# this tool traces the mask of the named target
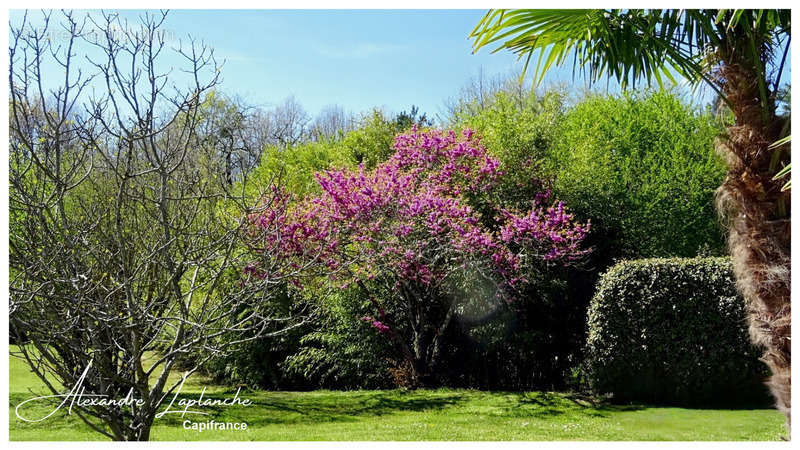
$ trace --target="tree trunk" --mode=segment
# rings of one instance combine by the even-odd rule
[[[150,441],[150,434],[154,418],[154,413],[149,413],[145,410],[143,410],[134,417],[131,426],[125,428],[125,433],[124,440],[129,441]]]
[[[411,387],[415,389],[420,388],[431,387],[431,374],[429,356],[430,339],[426,336],[427,330],[419,323],[416,330],[413,334],[412,350],[410,363],[412,374]]]
[[[149,424],[147,425],[143,425],[137,432],[134,440],[139,441],[149,441],[150,439],[150,435],[151,425]]]
[[[723,185],[717,190],[717,203],[720,213],[727,217],[729,229],[729,245],[738,288],[747,302],[750,335],[753,342],[764,350],[762,359],[773,373],[767,383],[776,401],[776,407],[784,413],[790,425],[791,338],[790,273],[790,218],[788,193],[781,193],[782,182],[772,180],[776,168],[770,164],[774,151],[767,148],[780,137],[781,125],[776,119],[774,105],[763,105],[758,70],[744,62],[727,60],[717,74],[724,93],[730,102],[736,119],[736,124],[728,129],[728,135],[718,143],[718,149],[727,157],[729,170]],[[781,161],[788,161],[788,151],[783,153]]]

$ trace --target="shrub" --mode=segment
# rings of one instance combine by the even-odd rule
[[[558,124],[563,118],[565,107],[565,95],[563,91],[553,90],[540,95],[527,89],[519,90],[515,79],[498,90],[487,95],[481,107],[476,100],[462,100],[460,105],[448,120],[453,126],[459,128],[468,127],[474,129],[482,138],[482,143],[503,166],[512,168],[499,183],[497,193],[508,203],[521,208],[542,189],[541,181],[552,175],[544,172],[543,167],[548,153],[559,136]]]
[[[736,293],[731,263],[727,258],[698,258],[694,259],[653,259],[621,262],[602,276],[589,309],[586,363],[590,385],[597,393],[611,393],[615,399],[625,401],[632,400],[693,406],[713,404],[754,404],[766,400],[766,392],[762,382],[766,374],[765,366],[757,360],[757,352],[748,338],[744,300]]]
[[[217,383],[232,386],[244,386],[251,389],[286,390],[300,390],[307,389],[309,385],[304,378],[283,370],[282,365],[289,354],[297,349],[304,333],[310,332],[310,327],[295,328],[287,333],[265,338],[261,338],[232,346],[230,351],[211,358],[204,368],[205,373]]]
[[[713,139],[722,132],[721,127],[708,112],[702,112],[670,91],[645,91],[615,96],[589,96],[567,111],[560,124],[559,137],[548,155],[555,177],[554,194],[569,205],[576,216],[582,219],[591,218],[594,229],[589,243],[596,246],[595,261],[604,269],[615,258],[692,257],[702,254],[720,256],[725,255],[725,242],[713,203],[714,193],[725,177],[725,166],[713,150]]]
[[[205,348],[187,355],[181,365],[190,367],[187,363],[209,358],[203,366],[203,371],[217,383],[247,387],[253,389],[273,389],[290,390],[305,389],[308,385],[304,379],[282,370],[281,365],[286,358],[298,350],[301,337],[311,331],[311,323],[302,323],[272,336],[272,332],[280,330],[280,321],[277,323],[268,325],[263,336],[256,339],[232,343],[222,338],[227,345],[226,351],[220,352]],[[304,315],[308,300],[299,296],[292,296],[285,282],[274,288],[277,293],[273,299],[261,305],[262,313],[269,317],[284,317],[293,314],[297,316]],[[230,313],[240,315],[252,312],[248,307]],[[234,284],[229,280],[223,280],[224,286]],[[253,333],[245,333],[245,338],[253,337]]]
[[[390,343],[372,329],[371,325],[359,319],[365,315],[371,313],[372,306],[357,286],[352,287],[322,298],[318,319],[313,330],[300,338],[298,351],[286,359],[283,369],[289,376],[301,377],[312,389],[383,389],[395,387],[390,371],[394,365],[394,360],[402,359],[402,355],[393,355],[393,349]]]
[[[368,113],[362,114],[357,128],[347,133],[337,144],[356,164],[362,164],[369,169],[373,168],[380,163],[389,159],[393,153],[393,143],[396,135],[410,129],[415,125],[421,128],[431,127],[432,123],[423,112],[420,116],[418,107],[412,106],[410,112],[403,111],[393,117],[379,109],[374,109]]]
[[[596,247],[593,258],[599,268],[606,268],[614,258],[693,257],[701,253],[720,255],[725,253],[724,237],[713,206],[713,194],[725,176],[725,165],[714,152],[714,138],[723,131],[722,122],[684,99],[675,91],[637,91],[614,96],[590,94],[571,103],[562,90],[555,89],[541,94],[528,90],[520,91],[512,83],[486,94],[481,106],[464,98],[448,120],[454,126],[469,126],[483,137],[483,143],[504,166],[515,168],[502,182],[499,189],[506,201],[530,198],[538,188],[531,179],[552,180],[555,197],[563,200],[580,220],[592,219],[594,229],[588,243]]]
[[[306,143],[286,148],[275,146],[265,147],[259,166],[255,168],[246,187],[248,194],[255,196],[260,195],[260,189],[273,179],[280,179],[287,190],[300,197],[316,190],[317,184],[313,173],[331,167],[351,167],[356,164],[346,148],[342,147],[337,141],[325,141]]]

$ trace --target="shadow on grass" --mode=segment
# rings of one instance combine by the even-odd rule
[[[435,392],[422,394],[418,391],[356,391],[354,392],[320,392],[306,395],[289,392],[243,392],[239,397],[250,399],[252,403],[248,406],[229,407],[225,406],[211,406],[203,407],[203,411],[208,412],[208,416],[194,416],[183,418],[178,415],[167,415],[162,420],[169,424],[181,423],[184,419],[225,421],[246,420],[249,426],[298,423],[309,424],[329,422],[354,422],[363,418],[407,412],[442,410],[457,405],[464,400],[464,394],[453,392]],[[210,399],[230,398],[231,394],[216,394],[203,397]],[[178,397],[196,399],[193,395]]]
[[[296,393],[290,392],[247,392],[240,396],[251,399],[252,405],[232,408],[221,406],[203,408],[211,415],[191,417],[192,420],[205,420],[226,421],[245,420],[251,425],[298,424],[343,423],[359,421],[366,418],[407,412],[444,411],[448,414],[479,414],[466,409],[460,410],[460,406],[474,407],[482,405],[490,409],[502,411],[502,417],[547,419],[559,416],[606,418],[618,412],[647,409],[646,405],[615,405],[589,396],[549,392],[498,392],[488,393],[480,391],[399,391],[368,391]],[[175,417],[166,418],[167,423],[179,423],[185,418]],[[231,394],[208,395],[207,398],[223,398]],[[502,395],[502,400],[498,400],[497,394]]]
[[[644,410],[648,406],[635,404],[627,405],[617,405],[589,396],[573,393],[535,392],[526,393],[509,393],[518,397],[518,404],[514,410],[508,412],[508,416],[525,417],[535,417],[540,418],[556,416],[565,414],[604,418],[616,412]]]

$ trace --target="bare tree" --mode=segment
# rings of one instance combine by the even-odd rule
[[[285,99],[283,103],[274,108],[270,113],[270,123],[271,137],[274,143],[283,147],[290,147],[300,143],[308,138],[309,130],[309,126],[311,118],[294,96],[290,96]]]
[[[247,128],[252,136],[252,140],[258,144],[262,152],[264,147],[275,144],[273,129],[273,118],[269,111],[260,107],[256,107],[251,110],[250,114],[246,115]]]
[[[134,29],[115,14],[77,18],[68,11],[57,21],[45,13],[42,27],[26,21],[10,30],[10,319],[20,344],[18,355],[55,395],[81,383],[86,392],[116,400],[130,394],[141,402],[130,406],[96,405],[72,410],[94,430],[114,440],[147,440],[159,404],[180,385],[167,380],[176,365],[189,359],[188,374],[198,369],[205,360],[244,340],[278,334],[307,322],[310,310],[291,316],[276,315],[270,306],[278,285],[304,267],[285,267],[263,243],[272,230],[248,226],[258,207],[246,204],[244,192],[235,192],[224,177],[214,177],[224,163],[214,150],[196,146],[202,98],[217,84],[219,71],[211,50],[193,41],[171,49],[161,28],[167,13],[142,16]],[[158,62],[170,50],[183,59],[184,69],[164,72]],[[273,185],[259,206],[267,207],[276,200],[285,201]],[[63,42],[52,39],[52,27],[63,26]],[[85,61],[76,62],[81,44],[89,47]],[[57,63],[59,71],[45,71],[42,66]],[[51,73],[64,74],[60,82],[47,78]]]
[[[346,133],[355,129],[357,125],[357,120],[353,114],[348,114],[341,106],[335,105],[329,105],[322,109],[315,119],[312,127],[311,138],[315,140],[321,140],[334,138],[339,138],[345,135]]]
[[[457,114],[475,114],[492,106],[494,95],[505,87],[509,85],[508,81],[512,76],[503,77],[499,76],[491,77],[487,75],[482,67],[481,67],[476,75],[469,78],[467,82],[459,89],[458,95],[453,98],[447,99],[444,103],[444,109],[447,117],[452,117]]]

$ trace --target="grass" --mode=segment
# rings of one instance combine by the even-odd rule
[[[190,418],[196,421],[247,422],[247,431],[193,431],[182,428],[183,419],[175,416],[155,420],[151,439],[162,441],[227,440],[358,440],[725,440],[778,440],[784,434],[783,417],[777,410],[711,410],[631,405],[612,405],[565,393],[543,392],[516,393],[442,389],[410,391],[397,390],[336,392],[332,391],[294,392],[244,391],[239,396],[253,400],[250,406],[204,408],[211,416]],[[102,440],[102,436],[93,432],[74,415],[68,416],[63,409],[42,423],[25,423],[14,415],[16,405],[34,394],[45,395],[42,385],[21,360],[11,357],[10,365],[10,439],[66,441]],[[188,381],[182,392],[189,398],[197,398],[207,380],[197,377]],[[234,390],[208,384],[207,397],[214,398],[232,397]],[[26,411],[31,417],[46,415],[53,408],[42,404]]]

